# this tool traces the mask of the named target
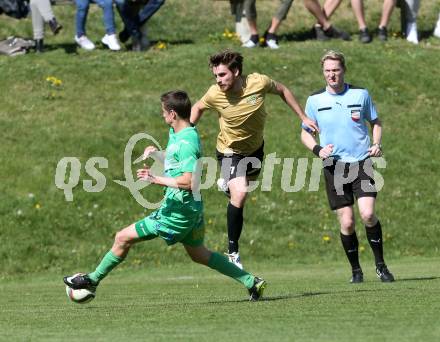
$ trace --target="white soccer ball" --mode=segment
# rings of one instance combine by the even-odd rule
[[[87,303],[91,301],[95,298],[96,294],[96,292],[88,289],[73,289],[68,286],[66,286],[66,293],[70,300],[76,303],[83,304]]]

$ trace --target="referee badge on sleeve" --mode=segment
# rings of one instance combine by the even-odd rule
[[[354,109],[356,110],[351,110],[351,117],[353,121],[357,122],[359,121],[361,117],[361,113],[359,109]]]

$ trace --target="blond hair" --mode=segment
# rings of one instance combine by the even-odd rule
[[[346,70],[345,61],[345,57],[343,53],[337,51],[331,50],[329,50],[322,56],[321,61],[321,66],[323,66],[324,62],[327,60],[335,60],[340,62],[341,66],[344,70]]]

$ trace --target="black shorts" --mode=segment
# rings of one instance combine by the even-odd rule
[[[216,156],[221,168],[221,176],[227,181],[237,177],[241,177],[245,176],[252,179],[256,179],[260,173],[262,166],[264,154],[264,142],[259,149],[252,153],[248,156],[233,153],[232,155],[228,154],[224,154],[216,150]]]
[[[324,176],[326,185],[326,189],[330,207],[333,210],[339,209],[354,204],[354,197],[358,198],[365,197],[377,197],[377,192],[373,176],[373,164],[371,158],[366,159],[358,162],[348,163],[332,160],[324,160],[323,164]]]

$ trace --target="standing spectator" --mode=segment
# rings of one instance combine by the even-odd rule
[[[325,13],[325,7],[334,8],[333,11],[337,8],[336,2],[340,0],[326,0],[324,4],[324,8],[322,8],[318,0],[304,0],[304,3],[307,9],[314,15],[318,22],[314,28],[317,40],[325,41],[334,38],[336,38],[348,41],[352,39],[347,32],[340,30],[333,26],[329,19],[330,16]]]
[[[33,36],[35,43],[35,50],[40,53],[44,51],[44,24],[48,23],[49,26],[54,35],[58,34],[62,27],[57,21],[54,14],[49,0],[31,0],[30,5],[32,18]]]
[[[436,37],[440,38],[440,14],[439,12],[439,17],[435,28],[433,34]]]
[[[257,27],[257,19],[256,0],[239,0],[238,3],[242,2],[242,6],[237,5],[236,11],[236,15],[241,8],[244,12],[248,23],[250,34],[249,40],[243,43],[242,47],[253,48],[259,45],[259,35]]]
[[[278,42],[278,38],[276,32],[281,24],[282,21],[285,20],[294,0],[281,0],[281,4],[277,9],[275,14],[272,18],[270,25],[264,36],[265,42],[268,47],[272,49],[278,49],[279,47]]]
[[[95,44],[86,36],[86,29],[85,29],[90,3],[94,2],[103,9],[103,20],[106,32],[106,33],[100,41],[110,49],[114,51],[117,51],[121,49],[117,38],[115,34],[116,30],[114,18],[113,4],[113,0],[75,0],[77,8],[76,15],[76,34],[74,39],[80,47],[86,50],[92,50],[95,48]],[[124,0],[117,0],[122,1]]]
[[[401,30],[405,32],[405,36],[408,42],[415,44],[419,43],[418,37],[417,22],[417,17],[420,4],[420,0],[402,0],[399,4],[401,7],[401,17],[403,25]]]
[[[345,40],[350,40],[350,35],[347,33],[334,27],[325,14],[318,1],[319,0],[304,0],[305,6],[312,15],[318,20],[319,24],[315,29],[318,40],[327,40],[333,38],[337,38]],[[282,21],[285,20],[294,0],[279,0],[282,2],[277,9],[275,14],[272,18],[270,25],[264,36],[264,41],[267,46],[272,49],[278,49],[279,47],[276,32],[281,24]],[[257,15],[255,3],[256,0],[244,0],[243,7],[247,17],[251,34],[250,39],[242,46],[252,48],[258,46],[259,38],[256,19]],[[325,0],[332,2],[340,0]]]
[[[309,118],[316,121],[319,128],[320,145],[316,141],[314,135],[316,131],[304,125],[301,134],[301,139],[304,145],[323,160],[325,181],[328,199],[331,209],[335,211],[339,220],[341,241],[352,270],[351,283],[359,283],[363,281],[363,273],[359,262],[358,249],[358,240],[356,235],[353,205],[356,197],[361,218],[365,225],[367,238],[374,255],[377,275],[382,282],[391,282],[395,279],[386,266],[383,255],[382,225],[374,213],[377,192],[373,175],[373,166],[370,157],[379,157],[382,153],[381,141],[382,135],[382,127],[374,105],[367,90],[345,83],[344,77],[346,69],[344,55],[334,51],[329,51],[321,59],[322,70],[326,83],[326,87],[314,93],[308,98],[305,111]],[[367,125],[367,121],[371,125],[372,139],[371,145]]]
[[[363,0],[351,0],[351,5],[357,21],[359,29],[359,39],[361,43],[369,43],[372,41],[372,37],[369,31],[365,20]],[[339,6],[343,0],[329,0],[324,3],[324,10],[326,17],[330,18]]]
[[[227,50],[210,57],[210,66],[217,83],[211,86],[202,98],[192,107],[191,116],[191,123],[196,124],[206,109],[212,109],[218,112],[220,131],[217,138],[216,150],[217,158],[221,166],[222,176],[218,184],[230,198],[227,206],[228,254],[230,261],[242,268],[238,243],[243,227],[243,213],[249,185],[249,181],[255,180],[259,175],[264,154],[264,142],[263,133],[267,114],[265,109],[266,95],[271,94],[278,95],[301,120],[307,125],[317,128],[314,122],[306,117],[301,107],[291,91],[286,86],[273,80],[265,75],[254,73],[247,75],[242,75],[243,58],[240,53]]]
[[[367,43],[371,42],[372,38],[367,26],[364,13],[364,7],[363,0],[351,0],[351,5],[357,21],[359,28],[359,40],[363,43]],[[387,29],[392,12],[396,4],[396,0],[384,0],[382,8],[382,13],[379,25],[377,30],[378,34],[378,38],[382,41],[386,41],[388,38],[388,31]],[[327,0],[324,5],[324,10],[326,17],[330,18],[343,0]]]
[[[121,3],[117,3],[117,8],[124,23],[124,29],[119,34],[119,39],[123,44],[131,38],[133,51],[139,51],[147,49],[149,45],[149,41],[147,35],[147,22],[162,6],[165,2],[165,0],[139,0],[137,1],[125,1]]]
[[[382,13],[380,21],[377,32],[378,32],[378,38],[382,41],[387,41],[388,39],[388,26],[391,15],[396,4],[396,0],[384,0],[382,9]],[[364,0],[360,0],[358,1],[362,1]]]
[[[230,0],[230,4],[231,12],[235,19],[235,27],[236,33],[240,39],[242,43],[244,43],[248,41],[250,37],[250,31],[248,23],[244,13],[243,12],[243,0]]]

